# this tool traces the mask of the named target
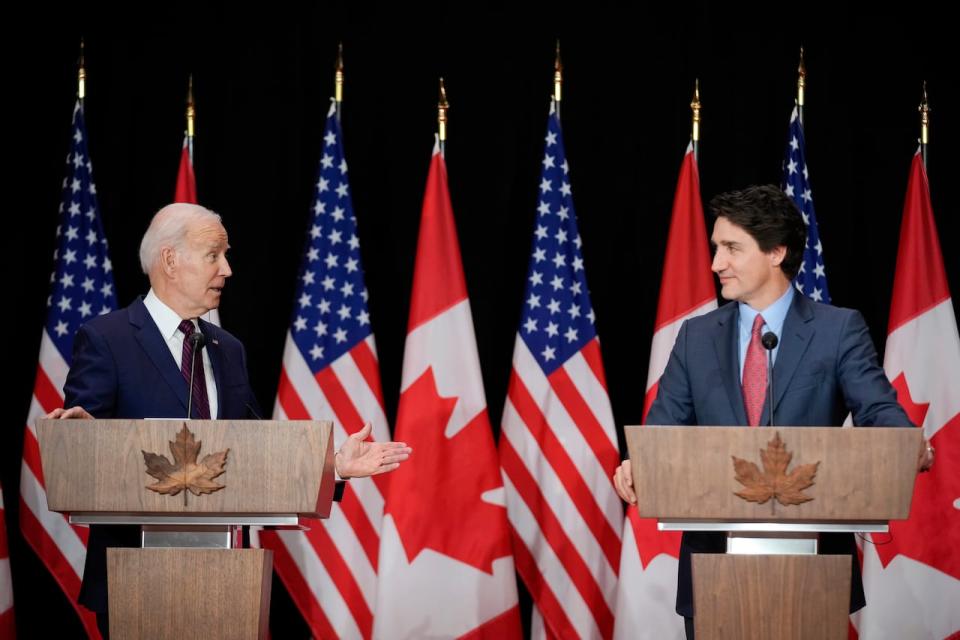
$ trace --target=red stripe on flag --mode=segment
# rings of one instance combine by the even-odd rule
[[[600,546],[611,567],[617,567],[619,563],[620,539],[600,508],[592,492],[568,454],[564,446],[556,436],[517,372],[513,369],[508,390],[508,395],[518,414],[540,447],[550,465],[554,470],[581,516]]]
[[[563,367],[560,367],[547,377],[557,396],[582,434],[603,468],[611,477],[619,461],[619,454],[590,408],[583,399],[578,390]]]
[[[352,528],[357,538],[359,543],[375,571],[377,570],[380,538],[376,530],[367,515],[356,493],[352,488],[350,483],[346,483],[340,505],[341,509]]]
[[[42,469],[41,457],[37,440],[33,433],[29,429],[25,429],[23,447],[23,463],[26,464],[42,488],[45,488],[45,484]]]
[[[341,425],[348,434],[356,431],[363,427],[364,421],[336,374],[331,367],[325,367],[316,373],[315,377],[326,399]]]
[[[371,638],[373,625],[373,614],[367,604],[359,585],[326,529],[318,522],[311,527],[311,534],[307,538],[313,547],[344,600],[364,638]]]
[[[14,610],[12,605],[7,611],[0,613],[0,638],[13,640],[16,636],[16,630],[14,616]]]
[[[571,581],[589,608],[604,638],[611,637],[613,629],[613,615],[595,578],[581,556],[579,551],[566,534],[561,524],[540,491],[539,487],[508,439],[502,438],[500,442],[501,464],[517,491],[537,520],[544,537],[562,564]]]
[[[381,409],[385,414],[384,402],[381,387],[377,357],[368,344],[366,340],[361,340],[350,352],[351,356],[356,364],[368,387],[375,396]]]
[[[60,587],[75,610],[89,637],[97,640],[101,638],[96,622],[95,614],[80,605],[77,601],[80,588],[80,579],[55,542],[49,535],[21,496],[19,514],[21,531],[25,540],[41,560]]]
[[[305,620],[315,637],[323,639],[334,639],[338,637],[336,632],[304,578],[299,566],[274,531],[263,531],[259,533],[262,547],[272,549],[274,553],[274,566],[278,576]]]
[[[281,369],[277,395],[279,403],[288,419],[293,420],[309,420],[311,417],[295,388],[288,376],[283,366]]]
[[[604,390],[608,392],[602,360],[600,348],[599,339],[596,337],[590,341],[581,349],[581,353],[595,376],[602,386]]]
[[[319,385],[338,420],[347,432],[351,433],[361,428],[364,421],[337,376],[330,366],[314,374]],[[355,532],[365,553],[372,559],[373,567],[377,566],[376,558],[379,546],[379,538],[368,517],[355,495],[353,500],[341,504],[344,515]]]
[[[515,529],[511,526],[511,535],[513,542],[514,558],[517,570],[534,600],[544,620],[545,627],[557,636],[563,638],[576,638],[578,635],[563,607],[547,583],[536,564],[535,560]]]
[[[48,413],[57,408],[63,407],[63,398],[59,391],[52,383],[42,367],[38,363],[37,374],[34,387],[34,395],[37,399],[44,413]]]
[[[502,638],[515,638],[519,640],[522,636],[522,622],[520,617],[519,604],[482,624],[464,635],[459,636],[459,640],[498,640]]]

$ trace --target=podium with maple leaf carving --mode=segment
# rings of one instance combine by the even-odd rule
[[[908,518],[922,436],[920,429],[890,428],[780,427],[768,428],[732,427],[627,427],[625,431],[641,517],[657,518],[660,530],[727,532],[727,554],[692,554],[695,634],[699,640],[714,638],[847,638],[851,573],[849,555],[816,555],[817,536],[823,532],[879,533],[888,531],[887,521]]]
[[[37,427],[49,510],[67,513],[72,524],[141,525],[141,548],[110,548],[107,553],[111,637],[116,638],[264,638],[267,634],[273,552],[262,549],[242,549],[241,526],[250,525],[298,527],[299,517],[324,518],[329,515],[334,488],[331,422],[304,421],[96,420],[38,420]]]

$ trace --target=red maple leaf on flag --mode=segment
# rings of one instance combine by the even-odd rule
[[[960,475],[956,471],[960,456],[960,414],[941,428],[930,441],[936,452],[935,464],[930,472],[917,475],[909,520],[890,522],[889,542],[877,544],[876,551],[884,568],[899,554],[929,565],[960,580],[960,555],[943,553],[943,548],[960,548],[960,513],[953,504],[960,494]],[[898,401],[915,424],[922,425],[930,403],[915,403],[912,397],[905,377],[902,372],[892,383],[897,392]],[[918,496],[936,496],[934,500],[918,499]]]
[[[481,411],[453,437],[447,438],[444,432],[458,399],[442,397],[438,393],[432,368],[428,369],[403,392],[402,402],[417,415],[416,424],[403,438],[416,452],[416,461],[403,465],[388,478],[391,500],[387,501],[386,514],[392,514],[409,562],[413,561],[423,549],[428,548],[461,561],[492,575],[492,560],[511,554],[505,508],[481,500],[482,493],[503,487],[487,412]]]

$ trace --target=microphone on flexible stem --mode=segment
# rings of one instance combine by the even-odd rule
[[[187,337],[191,344],[192,348],[191,353],[190,374],[188,390],[187,415],[187,419],[191,419],[193,394],[192,394],[195,372],[195,367],[197,355],[205,345],[205,337],[203,333],[198,330],[196,330]]]
[[[762,335],[761,339],[761,343],[768,353],[768,398],[770,418],[769,419],[769,426],[774,426],[774,404],[773,354],[773,350],[778,346],[778,338],[773,332],[769,331]]]

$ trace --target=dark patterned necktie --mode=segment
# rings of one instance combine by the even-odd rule
[[[210,419],[210,413],[203,362],[202,353],[193,358],[193,343],[189,337],[195,332],[195,328],[191,320],[183,320],[178,327],[184,336],[181,365],[181,371],[186,383],[190,385],[190,364],[195,361],[194,367],[195,371],[191,393],[192,397],[192,416],[201,419]]]
[[[753,323],[750,341],[745,358],[742,385],[742,392],[749,426],[759,426],[760,419],[767,389],[767,365],[763,346],[761,340],[761,332],[764,321],[763,317],[758,314]]]

